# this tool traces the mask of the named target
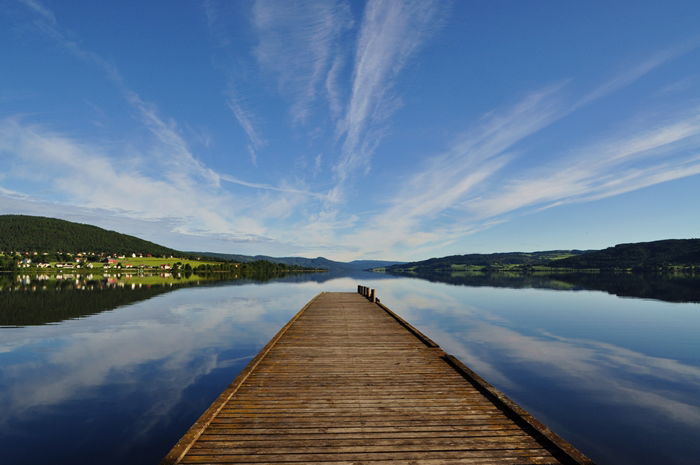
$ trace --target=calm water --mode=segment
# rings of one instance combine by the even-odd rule
[[[31,291],[31,284],[0,291],[0,441],[2,464],[118,463],[155,464],[278,329],[319,291],[353,291],[359,282],[376,288],[382,301],[601,464],[700,464],[700,304],[616,296],[602,290],[584,290],[584,284],[567,285],[564,279],[534,289],[537,283],[512,280],[510,284],[466,281],[451,284],[364,274],[352,277],[314,275],[264,283],[239,282],[181,288],[73,290],[66,288]],[[690,298],[669,298],[669,283],[653,285],[664,293],[617,292],[671,300],[691,300],[698,287],[690,280]]]

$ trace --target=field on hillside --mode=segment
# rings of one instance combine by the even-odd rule
[[[188,264],[193,268],[202,265],[213,265],[222,263],[221,261],[207,260],[194,260],[175,257],[171,258],[145,257],[126,257],[122,259],[117,259],[123,266],[130,265],[137,267],[142,265],[148,267],[158,267],[166,264],[171,266],[176,263],[181,263],[183,267]]]

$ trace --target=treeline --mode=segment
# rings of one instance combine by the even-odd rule
[[[18,269],[17,262],[22,257],[11,255],[0,255],[0,271],[14,271]]]
[[[307,271],[313,271],[311,269],[295,265],[288,265],[280,263],[275,263],[263,260],[256,260],[256,261],[240,263],[234,262],[229,262],[217,264],[203,264],[191,269],[197,273],[223,272],[234,273],[246,276],[253,274],[270,274],[294,272]]]
[[[133,253],[142,254],[151,254],[155,256],[166,256],[182,254],[177,251],[136,237],[107,230],[91,225],[76,223],[53,218],[21,215],[0,215],[0,251],[9,252],[15,251],[26,252],[53,252],[60,251],[66,253],[93,252],[98,253],[129,254]]]

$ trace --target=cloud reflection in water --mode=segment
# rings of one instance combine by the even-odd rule
[[[401,282],[382,283],[381,299],[437,342],[449,353],[456,355],[486,379],[520,403],[561,434],[573,441],[601,463],[692,463],[700,451],[698,446],[680,445],[682,438],[700,435],[700,365],[693,334],[700,334],[700,305],[618,298],[599,292],[569,292],[525,289],[471,288],[409,280]],[[680,458],[665,455],[673,441],[679,442]],[[623,437],[608,435],[610,428],[624,430]],[[638,450],[636,459],[628,454],[634,447]],[[667,355],[682,355],[682,362]]]

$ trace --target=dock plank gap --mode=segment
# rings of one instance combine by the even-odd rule
[[[429,465],[485,464],[594,464],[591,460],[487,382],[456,358],[445,353],[438,345],[380,302],[374,290],[359,285],[356,292],[323,292],[312,299],[282,328],[201,416],[164,458],[160,464],[265,464],[288,463],[348,465],[366,464],[377,465],[400,464]]]

